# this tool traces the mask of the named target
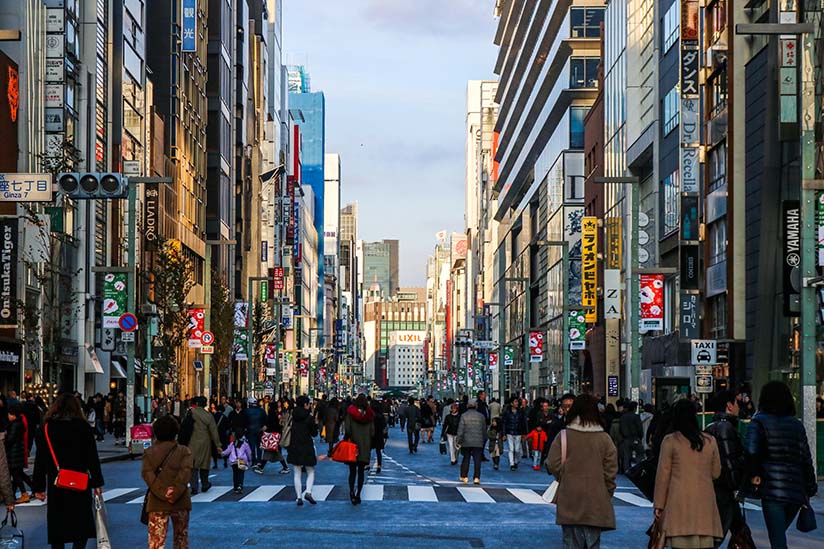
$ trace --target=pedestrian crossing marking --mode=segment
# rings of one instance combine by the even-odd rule
[[[103,493],[103,499],[105,503],[113,499],[122,495],[127,494],[133,491],[133,488],[120,488],[116,489],[112,489],[107,491]]]
[[[482,489],[478,488],[462,487],[457,487],[458,492],[462,495],[467,503],[495,503],[494,499]]]
[[[408,486],[408,501],[438,502],[438,499],[433,488],[430,486]]]
[[[208,492],[201,492],[191,497],[192,503],[202,503],[211,502],[217,499],[221,496],[232,490],[232,486],[212,486]]]
[[[523,503],[528,504],[547,504],[540,495],[539,495],[532,490],[526,489],[513,488],[509,488],[508,491]]]
[[[638,507],[644,507],[649,508],[653,507],[653,503],[646,499],[647,498],[640,497],[634,494],[626,492],[615,492],[614,497]]]
[[[384,485],[365,485],[362,490],[361,497],[363,501],[382,501],[384,498]]]
[[[276,485],[274,486],[262,486],[258,487],[251,493],[240,500],[242,502],[267,502],[285,487],[281,485]]]
[[[332,491],[335,485],[315,485],[311,493],[314,499],[318,501],[326,501],[329,495]]]

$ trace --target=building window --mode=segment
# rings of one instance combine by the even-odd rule
[[[678,126],[680,120],[679,97],[679,93],[674,85],[667,93],[663,100],[663,108],[664,112],[663,116],[664,124],[664,135],[666,136]]]
[[[571,38],[600,38],[600,25],[604,20],[605,8],[596,8],[588,7],[586,8],[574,8],[570,10],[571,22]]]
[[[680,209],[680,173],[676,170],[664,179],[663,184],[663,228],[662,236],[666,236],[671,233],[677,230],[678,226]]]
[[[711,91],[709,95],[711,102],[709,118],[712,119],[722,113],[726,107],[727,99],[727,72],[725,66],[707,81]]]
[[[709,225],[709,256],[708,261],[709,265],[714,265],[725,260],[727,246],[726,223],[726,218],[722,219]]]
[[[726,338],[726,325],[727,319],[726,294],[722,294],[708,300],[710,323],[710,336],[715,339],[721,339]]]
[[[600,58],[572,58],[570,61],[570,88],[597,88],[598,84],[598,67],[600,63]]]
[[[577,149],[583,149],[584,145],[584,120],[588,111],[588,107],[572,107],[570,110],[570,148]]]
[[[709,14],[707,18],[708,26],[708,36],[711,44],[717,41],[727,26],[727,0],[716,0],[707,7]]]
[[[724,141],[716,147],[710,150],[708,157],[709,179],[709,187],[710,193],[725,186],[726,182],[726,159],[727,151],[726,142]]]
[[[663,28],[662,36],[663,38],[663,53],[666,54],[671,47],[678,41],[680,30],[680,0],[675,0],[671,5],[664,15],[662,24]]]

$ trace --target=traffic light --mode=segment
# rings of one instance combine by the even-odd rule
[[[128,186],[120,173],[94,173],[58,173],[58,192],[75,199],[127,198]]]

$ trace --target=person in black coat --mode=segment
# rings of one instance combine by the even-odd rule
[[[6,430],[5,447],[8,465],[12,480],[12,489],[15,493],[19,487],[21,495],[16,501],[17,505],[30,502],[30,497],[26,491],[26,484],[31,488],[32,481],[25,471],[26,466],[25,427],[23,423],[20,404],[14,404],[9,408],[8,415],[9,423]]]
[[[104,483],[93,431],[83,414],[79,401],[69,393],[64,393],[57,398],[46,415],[44,428],[37,435],[37,451],[33,477],[33,488],[36,499],[47,500],[47,536],[49,544],[61,547],[65,544],[70,543],[83,548],[89,538],[96,538],[92,491],[102,498],[102,487]],[[82,492],[56,487],[57,467],[50,451],[48,440],[61,469],[89,473],[88,488]]]
[[[786,530],[793,521],[801,507],[809,503],[809,498],[815,495],[818,487],[805,428],[797,418],[793,398],[788,385],[778,381],[771,381],[763,386],[758,403],[758,411],[753,417],[748,429],[745,447],[748,471],[759,496],[762,500],[762,509],[772,549],[787,549]]]
[[[217,406],[212,402],[210,409],[210,411],[215,420],[220,441],[222,448],[228,448],[230,442],[231,424],[224,412],[225,412],[223,405]],[[217,448],[213,447],[214,470],[218,468],[218,457]],[[224,468],[228,468],[228,457],[224,456],[223,459],[223,464]]]
[[[375,414],[374,423],[374,433],[372,443],[372,447],[375,451],[377,460],[376,473],[380,473],[382,466],[382,452],[385,447],[385,441],[388,437],[387,420],[383,413],[383,409],[380,401],[373,400],[371,406]]]
[[[310,411],[308,397],[302,396],[297,399],[295,408],[292,413],[290,438],[287,456],[288,463],[293,465],[294,473],[295,490],[297,497],[297,505],[303,505],[303,498],[313,504],[317,502],[312,498],[311,491],[314,483],[315,469],[317,462],[313,439],[318,433],[318,428],[313,416]],[[306,491],[303,491],[301,483],[302,470],[307,471]]]
[[[741,513],[736,497],[736,492],[740,489],[745,467],[743,442],[738,432],[738,414],[739,410],[735,395],[732,391],[726,390],[717,393],[710,402],[714,413],[713,421],[704,431],[716,438],[722,469],[721,476],[714,482],[715,494],[723,531],[725,537],[732,526],[742,519]]]

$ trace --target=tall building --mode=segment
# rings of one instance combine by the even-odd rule
[[[364,251],[363,282],[365,286],[370,287],[376,282],[379,286],[382,296],[386,299],[393,297],[399,286],[399,240],[385,240],[378,242],[368,242],[364,244]]]
[[[386,388],[390,385],[388,365],[391,333],[401,331],[410,331],[421,332],[426,330],[426,303],[415,301],[391,301],[383,299],[379,289],[375,285],[367,291],[364,306],[363,336],[364,340],[364,382],[373,383],[382,388]]]
[[[424,384],[426,380],[426,369],[424,349],[426,331],[392,331],[390,335],[387,365],[387,386],[394,388],[408,388],[418,387]]]

